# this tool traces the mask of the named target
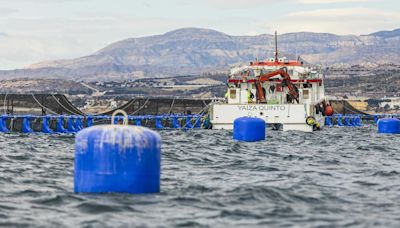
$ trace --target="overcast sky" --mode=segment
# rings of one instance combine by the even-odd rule
[[[326,32],[340,34],[366,34],[381,30],[391,30],[400,27],[400,1],[396,0],[153,0],[149,1],[135,0],[0,0],[0,69],[8,69],[21,68],[33,63],[48,60],[74,58],[88,55],[113,42],[126,38],[160,34],[183,27],[197,27],[214,29],[232,35],[253,35],[267,33],[272,33],[276,30],[281,33],[305,31],[316,32]]]

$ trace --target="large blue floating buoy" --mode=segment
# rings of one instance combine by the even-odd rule
[[[147,128],[138,126],[128,126],[128,118],[125,112],[119,110],[113,114],[112,123],[116,113],[123,113],[125,117],[123,125],[99,125],[80,130],[76,136],[75,143],[74,192],[96,193],[116,192],[119,193],[155,193],[160,191],[160,173],[161,151],[161,139],[158,133]]]
[[[266,132],[266,125],[265,121],[259,118],[246,117],[242,117],[234,120],[233,139],[241,141],[253,142],[256,141],[265,140]]]
[[[378,133],[398,134],[400,134],[400,120],[395,118],[382,118],[384,119],[379,119],[377,123],[378,125]]]

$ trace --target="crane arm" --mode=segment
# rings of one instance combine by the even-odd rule
[[[258,99],[259,99],[261,103],[263,103],[267,100],[265,100],[265,95],[262,88],[262,83],[266,82],[267,81],[271,78],[276,76],[279,75],[283,78],[283,81],[287,86],[289,90],[290,96],[296,100],[298,103],[299,101],[299,95],[295,87],[291,81],[290,75],[284,70],[282,69],[278,69],[280,70],[273,71],[266,74],[261,75],[257,77],[256,84],[258,95]]]

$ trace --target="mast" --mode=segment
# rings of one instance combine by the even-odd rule
[[[275,31],[275,62],[278,62],[278,46],[277,35],[277,31]]]

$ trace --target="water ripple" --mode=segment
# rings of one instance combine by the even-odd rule
[[[202,227],[219,226],[223,227],[238,226],[246,227],[283,226],[339,227],[346,226],[372,226],[395,227],[400,223],[398,212],[400,205],[400,141],[398,136],[377,134],[375,128],[366,126],[361,128],[335,128],[313,133],[267,131],[267,141],[252,143],[236,142],[232,140],[232,132],[203,130],[189,131],[161,131],[163,142],[162,181],[162,193],[147,195],[108,194],[73,194],[73,170],[74,136],[23,135],[13,134],[0,135],[0,226],[100,227],[119,226],[187,226]]]

